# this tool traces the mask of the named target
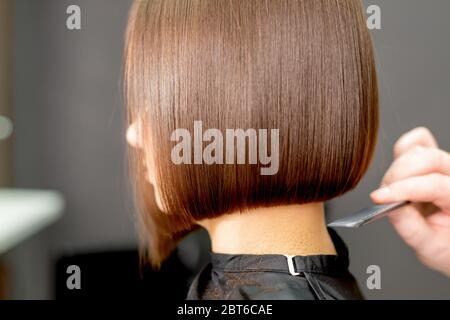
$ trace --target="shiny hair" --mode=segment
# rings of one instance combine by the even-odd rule
[[[157,266],[166,258],[179,240],[196,227],[196,221],[259,207],[320,202],[342,195],[356,186],[368,168],[375,147],[378,125],[378,89],[372,42],[360,0],[136,0],[131,9],[126,39],[125,60],[125,93],[129,124],[140,123],[143,150],[131,149],[130,156],[140,219],[151,262]],[[194,121],[202,121],[205,127],[223,130],[229,128],[280,129],[279,172],[272,176],[259,175],[260,165],[174,165],[171,160],[171,151],[175,144],[170,139],[172,131],[181,128],[192,128]],[[150,157],[165,212],[156,209],[153,188],[145,179],[144,164]]]

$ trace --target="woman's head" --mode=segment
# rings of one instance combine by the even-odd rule
[[[356,186],[368,167],[374,148],[378,123],[378,90],[371,38],[366,26],[360,0],[137,0],[131,9],[125,56],[125,74],[128,121],[135,126],[140,148],[131,150],[136,192],[141,201],[141,217],[149,242],[150,256],[154,264],[159,264],[171,250],[178,239],[194,228],[197,221],[251,208],[325,201],[343,194]],[[184,129],[195,136],[194,123],[201,123],[204,130],[214,129],[225,134],[227,129],[264,130],[268,131],[267,142],[277,131],[279,135],[279,148],[268,147],[267,154],[278,152],[278,169],[275,175],[261,175],[262,163],[196,164],[176,164],[172,156],[178,142],[171,139],[176,130]],[[153,184],[161,211],[155,207],[153,190],[147,180]],[[251,151],[246,144],[245,157],[249,161]],[[235,155],[243,151],[236,144]],[[209,142],[202,142],[201,147],[207,146]],[[145,173],[146,166],[151,174]]]

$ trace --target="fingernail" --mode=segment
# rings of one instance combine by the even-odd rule
[[[387,187],[385,187],[380,189],[379,189],[375,191],[371,194],[371,196],[378,199],[382,199],[390,197],[392,194],[391,190]]]

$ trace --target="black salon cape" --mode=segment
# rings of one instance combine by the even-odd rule
[[[284,255],[233,255],[212,253],[210,262],[194,280],[188,293],[187,300],[326,300],[364,299],[353,276],[348,271],[349,261],[347,247],[338,235],[333,230],[329,229],[330,233],[337,251],[337,255],[297,256],[293,258],[295,270],[300,275],[294,276],[289,271],[287,259]]]

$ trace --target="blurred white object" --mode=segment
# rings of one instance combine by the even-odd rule
[[[10,137],[13,131],[13,125],[10,119],[7,118],[3,116],[0,116],[0,140],[4,140]]]
[[[16,189],[0,189],[0,255],[5,253],[10,249],[14,247],[56,221],[62,215],[65,205],[64,199],[58,192],[50,191],[24,190]]]

